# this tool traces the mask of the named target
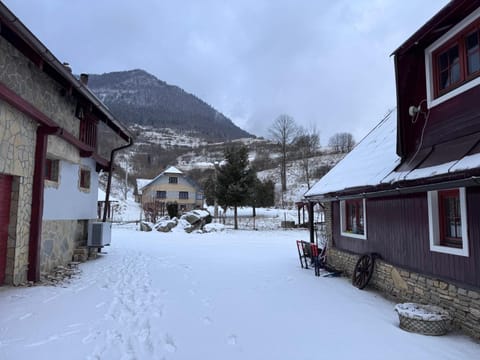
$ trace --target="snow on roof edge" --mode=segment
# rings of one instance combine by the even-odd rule
[[[392,110],[358,143],[352,151],[348,154],[310,189],[304,195],[304,197],[312,197],[340,191],[351,188],[377,185],[397,167],[400,162],[400,158],[396,153],[396,111]]]

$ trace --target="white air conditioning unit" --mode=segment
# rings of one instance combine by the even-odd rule
[[[90,222],[89,225],[88,237],[87,246],[92,247],[101,247],[105,246],[110,245],[111,239],[111,223],[107,222]]]

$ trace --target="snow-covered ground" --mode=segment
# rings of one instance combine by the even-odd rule
[[[409,333],[399,329],[394,304],[371,290],[362,291],[354,288],[346,278],[315,277],[312,271],[301,269],[296,253],[295,239],[308,239],[308,232],[299,230],[277,231],[232,231],[204,234],[175,231],[170,233],[140,232],[131,227],[114,227],[112,245],[100,258],[81,264],[82,273],[70,282],[58,287],[37,286],[28,288],[0,287],[0,359],[184,359],[301,360],[312,359],[480,359],[480,345],[466,337],[455,333],[440,337],[431,337]]]

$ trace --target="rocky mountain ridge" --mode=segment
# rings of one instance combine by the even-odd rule
[[[141,125],[159,129],[170,128],[180,132],[194,135],[207,141],[226,141],[254,136],[238,127],[227,117],[202,100],[177,86],[168,84],[143,70],[137,69],[135,70],[106,73],[101,75],[89,74],[88,86],[110,109],[112,113],[128,126]]]

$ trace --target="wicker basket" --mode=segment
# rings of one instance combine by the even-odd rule
[[[428,335],[433,335],[437,336],[446,334],[450,330],[452,318],[449,313],[445,310],[437,306],[429,305],[424,305],[412,303],[407,303],[403,304],[397,304],[394,310],[398,313],[400,322],[400,328],[407,331]]]

